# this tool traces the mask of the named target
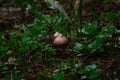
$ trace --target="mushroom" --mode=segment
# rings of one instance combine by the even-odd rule
[[[68,40],[65,36],[58,32],[57,31],[54,35],[54,43],[53,41],[54,45],[59,46],[63,46],[68,44]]]

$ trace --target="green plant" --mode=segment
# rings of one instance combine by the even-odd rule
[[[67,15],[67,14],[63,8],[59,1],[49,0],[50,5],[47,3],[50,7],[51,8],[56,10],[57,11],[47,15],[43,13],[37,9],[37,2],[34,0],[15,0],[16,4],[20,7],[23,13],[23,14],[25,18],[25,12],[24,14],[27,5],[30,6],[30,10],[35,16],[34,22],[32,23],[33,25],[29,27],[24,25],[22,27],[20,30],[14,30],[14,32],[7,32],[8,35],[7,36],[11,38],[9,40],[5,40],[3,37],[6,33],[0,32],[0,64],[0,79],[6,79],[4,80],[13,79],[17,79],[19,80],[23,78],[24,79],[29,79],[28,76],[32,77],[36,77],[39,79],[44,79],[48,78],[52,80],[78,80],[76,79],[85,80],[97,80],[99,79],[100,69],[98,69],[97,65],[93,63],[94,64],[89,64],[89,60],[86,65],[85,61],[90,58],[92,57],[89,57],[98,53],[106,52],[108,52],[104,50],[107,48],[111,48],[110,49],[116,46],[118,48],[120,47],[118,43],[114,41],[113,37],[117,30],[115,26],[114,26],[116,19],[120,16],[120,12],[116,13],[112,13],[112,12],[105,13],[105,16],[100,16],[102,15],[97,14],[97,11],[93,13],[90,17],[94,17],[96,21],[93,20],[93,23],[90,19],[88,22],[83,20],[86,20],[82,14],[83,8],[83,4],[85,0],[75,0],[79,2],[76,10],[78,14],[76,15],[74,19],[74,13],[70,19]],[[55,32],[59,32],[66,36],[69,40],[69,44],[65,46],[61,46],[57,48],[57,47],[53,45],[53,35]],[[108,23],[104,25],[104,20],[108,20]],[[63,59],[64,54],[65,55],[65,59]],[[59,65],[58,69],[55,68]],[[58,9],[60,13],[57,12]],[[86,5],[84,6],[88,6],[90,5]],[[66,59],[70,58],[70,60]],[[54,71],[53,75],[52,71]],[[40,77],[37,76],[40,75]],[[58,57],[61,56],[63,57]]]
[[[41,60],[40,58],[41,63],[43,60],[43,63],[54,61],[53,59],[54,59],[55,50],[51,47],[50,47],[49,43],[49,39],[50,41],[51,39],[50,35],[51,36],[48,31],[48,26],[46,24],[38,22],[35,21],[34,26],[30,28],[28,28],[24,27],[23,31],[25,32],[21,33],[18,31],[12,33],[8,32],[10,35],[11,41],[7,41],[1,38],[0,39],[0,44],[1,42],[0,49],[1,55],[0,57],[1,61],[0,61],[1,63],[0,68],[2,72],[1,75],[4,75],[3,78],[7,77],[5,75],[5,74],[9,74],[10,71],[11,72],[12,76],[16,76],[15,75],[18,70],[18,75],[20,70],[21,71],[19,68],[19,66],[23,65],[27,65],[25,64],[30,63],[29,60],[26,60],[30,57],[39,56],[35,59],[38,59],[38,61],[40,56]],[[4,33],[0,33],[0,37],[4,36]],[[14,58],[14,60],[11,59]],[[23,60],[24,62],[24,63],[22,62]],[[9,65],[10,63],[10,67]],[[12,68],[11,66],[12,64]],[[11,75],[7,75],[9,76]]]
[[[67,76],[71,76],[70,79],[72,80],[77,79],[84,80],[88,79],[86,80],[94,80],[99,79],[100,68],[99,70],[95,64],[91,64],[86,66],[80,63],[73,63],[67,64],[61,63],[59,67],[55,72],[57,72],[57,74],[55,78],[55,80],[66,80],[67,78]]]
[[[82,34],[84,35],[82,38],[83,40],[87,40],[83,43],[77,43],[75,46],[75,52],[79,53],[79,52],[83,51],[87,51],[83,53],[83,52],[79,54],[83,54],[82,53],[87,56],[89,56],[94,53],[97,52],[103,51],[106,46],[107,48],[106,43],[106,42],[109,43],[111,43],[108,41],[112,40],[112,35],[116,33],[116,29],[115,26],[111,25],[105,26],[107,27],[102,27],[96,23],[89,23],[85,24],[82,30]]]

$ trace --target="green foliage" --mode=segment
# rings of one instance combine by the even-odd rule
[[[92,36],[97,35],[97,34],[99,30],[99,25],[98,27],[97,23],[86,23],[83,29],[82,28],[82,33],[85,34]]]
[[[0,54],[1,52],[0,57],[1,61],[0,61],[1,63],[0,68],[2,72],[1,71],[1,75],[9,74],[8,73],[10,72],[8,71],[13,71],[15,73],[17,69],[18,71],[18,66],[23,65],[25,65],[29,62],[27,61],[23,63],[21,62],[27,59],[28,57],[33,56],[31,57],[36,56],[40,56],[41,58],[42,59],[46,61],[50,60],[51,57],[50,56],[55,54],[55,50],[51,47],[50,46],[46,41],[42,41],[45,39],[49,41],[51,38],[48,30],[48,26],[46,24],[38,22],[39,21],[35,21],[34,26],[30,28],[28,28],[24,27],[24,33],[17,32],[19,31],[13,33],[9,33],[11,38],[13,39],[10,41],[5,41],[4,39],[0,38],[0,44],[1,42],[0,49]],[[9,65],[11,62],[11,60],[9,63],[9,58],[12,58],[11,57],[16,59],[13,61],[12,62],[15,62],[11,65],[14,67],[10,67]],[[0,33],[0,37],[2,37],[4,34],[5,33]],[[34,50],[34,54],[33,53]],[[31,55],[32,53],[33,55]],[[15,67],[15,71],[14,69]],[[4,77],[6,76],[2,76]]]
[[[105,47],[107,47],[105,42],[110,41],[108,40],[112,39],[112,35],[116,33],[116,29],[115,26],[111,25],[105,26],[107,27],[102,27],[96,23],[87,23],[89,24],[85,24],[85,25],[82,29],[82,34],[85,36],[82,37],[84,41],[85,39],[86,41],[84,44],[78,43],[75,45],[75,50],[74,51],[78,53],[82,51],[85,51],[85,53],[82,54],[85,54],[87,56],[91,55],[91,53],[99,52],[104,50]],[[89,52],[86,52],[87,50]]]
[[[43,74],[44,75],[41,71],[45,72],[44,71],[44,69],[43,69],[39,72],[36,71],[41,68],[41,63],[42,65],[43,63],[42,68],[47,68],[44,65],[53,66],[55,70],[59,62],[66,62],[60,64],[58,69],[56,70],[55,71],[52,69],[50,73],[49,70],[48,70],[47,74],[50,74],[49,75],[45,75],[46,79],[49,76],[49,78],[56,80],[69,80],[69,79],[73,80],[77,79],[84,80],[97,80],[99,79],[100,69],[98,69],[96,64],[84,65],[84,63],[79,63],[83,61],[79,62],[80,56],[84,61],[84,58],[87,58],[92,55],[105,51],[105,48],[109,46],[110,46],[111,49],[113,46],[112,42],[113,40],[113,35],[118,32],[114,24],[116,20],[120,15],[120,12],[116,13],[108,12],[103,19],[97,15],[93,14],[94,17],[101,22],[93,21],[95,22],[91,22],[81,21],[83,20],[82,11],[82,0],[79,6],[78,13],[79,21],[78,18],[73,18],[69,19],[69,18],[64,11],[61,5],[55,5],[57,4],[52,5],[56,7],[61,13],[60,14],[56,14],[54,13],[51,15],[46,16],[46,14],[44,14],[40,11],[37,10],[37,6],[35,0],[25,0],[27,1],[21,0],[15,0],[15,2],[24,12],[26,3],[31,6],[30,11],[36,16],[33,23],[33,26],[30,27],[26,26],[22,27],[23,33],[19,32],[21,31],[8,32],[10,36],[11,40],[5,40],[1,37],[3,37],[5,33],[1,32],[0,33],[0,63],[0,72],[1,70],[0,77],[1,79],[1,77],[6,80],[10,79],[11,77],[17,80],[17,79],[21,80],[23,76],[25,79],[24,71],[28,76],[29,70],[33,70],[33,73],[39,74]],[[69,38],[69,43],[67,46],[59,47],[58,48],[53,45],[53,35],[55,32],[59,32]],[[104,18],[108,20],[109,20],[108,24],[104,26],[103,22]],[[66,60],[64,60],[58,57],[61,56],[65,56]],[[67,59],[68,57],[69,59],[69,54],[72,59],[68,60]],[[40,79],[44,79],[44,77],[40,76]],[[51,72],[53,72],[53,71],[56,73],[53,75]],[[22,75],[18,75],[22,73],[19,72],[23,72]],[[76,59],[77,58],[76,62],[74,59]],[[51,76],[52,74],[53,76],[52,78]],[[40,66],[38,69],[39,64]],[[59,48],[60,50],[57,49]]]
[[[95,64],[91,64],[86,66],[80,63],[72,64],[73,63],[68,64],[64,64],[62,62],[57,70],[56,69],[57,74],[55,78],[55,80],[65,80],[68,78],[64,76],[69,76],[67,75],[72,76],[69,78],[73,79],[71,78],[74,77],[74,79],[78,79],[79,78],[81,80],[87,80],[85,79],[90,80],[94,80],[99,79],[100,68],[99,70]]]
[[[45,25],[46,23],[46,25],[51,27],[52,29],[53,27],[52,31],[53,29],[53,32],[58,32],[56,31],[61,32],[64,34],[68,34],[66,33],[69,31],[68,26],[69,28],[69,21],[63,14],[57,15],[59,16],[55,16],[53,15],[52,17],[52,15],[47,18],[43,13],[35,11],[33,11],[36,16],[38,16],[39,20],[40,18],[41,23]],[[39,22],[39,24],[40,24],[40,23]],[[36,27],[35,26],[35,28],[36,28]],[[66,31],[67,31],[67,32],[66,32]]]
[[[98,67],[94,64],[92,64],[87,66],[82,70],[83,75],[82,78],[83,79],[95,80],[98,79],[99,73],[100,70],[96,68]]]
[[[84,49],[84,45],[80,43],[76,43],[75,46],[75,50],[78,51],[83,50]]]

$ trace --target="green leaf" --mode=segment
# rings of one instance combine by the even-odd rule
[[[64,76],[64,73],[62,71],[60,74],[59,72],[55,78],[55,80],[63,80]]]
[[[113,12],[109,12],[107,15],[108,19],[114,20],[116,18],[116,14],[112,13]]]
[[[99,25],[98,27],[97,23],[87,23],[89,24],[85,24],[84,28],[82,30],[83,33],[89,35],[96,35],[98,32]]]
[[[49,24],[50,23],[48,19],[43,13],[33,10],[32,12],[39,18],[45,22]]]
[[[116,27],[114,25],[110,25],[102,31],[97,37],[105,37],[103,38],[108,37],[113,37],[111,36],[117,32],[117,31]]]
[[[85,69],[82,70],[82,77],[80,78],[84,79],[95,80],[98,78],[100,70],[96,68],[98,67],[94,64],[92,64],[87,66],[86,65]]]
[[[115,26],[111,25],[109,27],[105,29],[106,36],[107,35],[109,36],[112,35],[117,31]]]
[[[78,51],[83,50],[84,49],[84,45],[80,43],[76,43],[75,46],[75,50]]]
[[[97,39],[92,42],[88,44],[88,48],[92,49],[91,50],[91,54],[92,53],[98,50],[99,48],[100,50],[103,44],[103,40],[104,42],[103,38],[98,38],[100,37],[96,38]]]

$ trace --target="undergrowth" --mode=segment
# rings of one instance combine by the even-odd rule
[[[11,31],[0,32],[0,63],[0,79],[9,80],[23,80],[21,79],[30,80],[47,80],[45,79],[57,80],[102,80],[100,76],[103,72],[101,68],[100,70],[99,64],[101,63],[95,61],[92,63],[87,63],[87,64],[83,61],[85,61],[89,58],[96,55],[97,54],[99,54],[104,55],[101,53],[103,53],[110,48],[120,48],[120,44],[118,40],[118,38],[114,38],[114,34],[119,34],[119,29],[118,31],[115,25],[114,25],[116,18],[120,17],[120,13],[119,12],[115,14],[110,12],[111,13],[107,13],[105,17],[97,16],[97,20],[93,22],[89,22],[85,21],[80,22],[79,18],[83,18],[82,14],[78,15],[82,17],[73,18],[75,17],[70,18],[64,13],[55,12],[58,14],[54,14],[47,16],[38,10],[36,9],[35,4],[34,4],[28,0],[28,3],[31,7],[30,11],[36,16],[35,18],[32,26],[27,26],[29,25],[22,24],[22,27],[15,29]],[[55,32],[59,32],[65,35],[69,40],[69,44],[65,47],[58,47],[54,46],[53,41],[53,35]],[[20,3],[15,0],[17,3],[22,9],[24,12],[24,6],[21,4],[25,2],[24,1],[20,1]],[[102,24],[104,23],[103,19],[109,19],[109,24],[108,22],[107,25]]]

